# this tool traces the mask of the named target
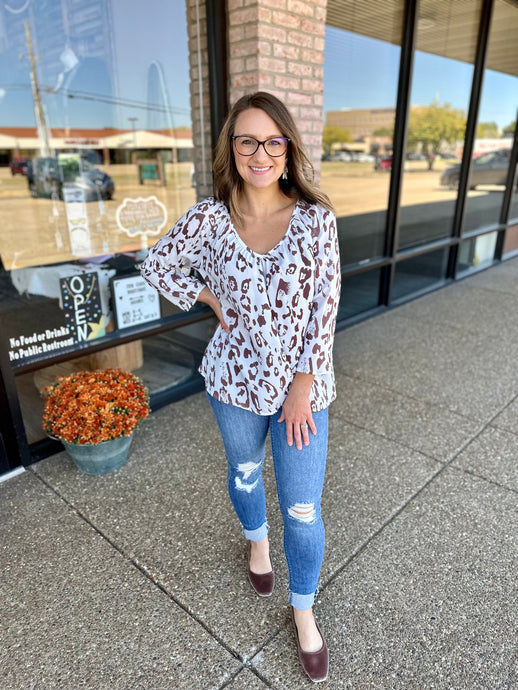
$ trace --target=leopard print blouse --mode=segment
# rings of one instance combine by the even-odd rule
[[[227,206],[209,197],[193,206],[151,250],[141,266],[142,276],[165,297],[185,311],[192,307],[205,283],[221,303],[230,334],[219,326],[207,347],[200,369],[208,392],[220,401],[264,415],[273,414],[282,406],[296,371],[315,375],[310,397],[312,411],[324,410],[336,396],[332,359],[332,348],[340,290],[340,264],[335,216],[321,206],[297,201],[286,234],[277,245],[264,255],[250,250],[233,227]],[[205,282],[188,273],[195,268]]]

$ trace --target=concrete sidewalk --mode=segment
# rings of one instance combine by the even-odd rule
[[[329,457],[323,505],[327,542],[316,613],[330,648],[331,670],[328,688],[497,689],[518,687],[518,464],[518,263],[516,259],[337,334],[335,352],[339,397],[331,408]],[[63,452],[0,484],[0,579],[1,611],[0,685],[1,689],[140,690],[228,688],[232,690],[299,689],[314,686],[303,676],[297,660],[287,604],[287,571],[282,551],[282,529],[270,458],[265,469],[273,559],[278,581],[273,598],[256,598],[246,578],[245,545],[226,493],[224,451],[205,396],[201,393],[154,413],[137,433],[129,462],[117,472],[98,478],[80,474]]]

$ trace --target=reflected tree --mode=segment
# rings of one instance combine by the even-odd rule
[[[326,125],[323,130],[323,146],[325,154],[330,154],[332,149],[335,144],[340,144],[350,142],[352,141],[352,137],[350,133],[347,129],[332,125]]]
[[[496,122],[490,122],[484,123],[482,122],[477,125],[476,138],[499,138],[500,135],[498,126]]]
[[[447,103],[441,106],[435,103],[429,106],[421,107],[415,106],[411,109],[409,118],[407,143],[409,148],[414,148],[420,144],[427,156],[429,170],[431,170],[436,156],[445,144],[453,144],[459,139],[463,138],[466,126],[466,118],[464,112],[453,108]]]

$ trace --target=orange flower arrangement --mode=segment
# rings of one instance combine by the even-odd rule
[[[56,383],[43,389],[42,393],[45,400],[42,423],[45,431],[51,436],[67,442],[81,445],[88,444],[96,444],[131,434],[140,422],[149,415],[149,394],[141,380],[133,374],[112,368],[99,371],[83,371],[66,376],[58,377]]]

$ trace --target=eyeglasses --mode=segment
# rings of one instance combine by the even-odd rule
[[[246,156],[250,156],[256,153],[260,145],[262,145],[267,155],[274,157],[278,157],[285,154],[290,140],[283,137],[271,137],[263,141],[259,141],[253,137],[244,135],[237,136],[231,136],[231,138],[234,142],[236,150],[240,155]]]

